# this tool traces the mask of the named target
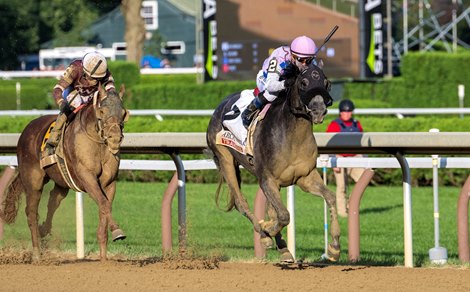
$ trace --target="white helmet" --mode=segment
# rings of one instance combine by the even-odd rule
[[[105,76],[107,71],[107,63],[106,59],[101,53],[94,51],[95,52],[90,52],[86,54],[83,58],[83,68],[86,74],[91,77],[94,78],[101,78]]]

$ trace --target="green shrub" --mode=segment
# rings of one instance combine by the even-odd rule
[[[456,54],[451,54],[439,52],[413,53],[409,53],[403,57],[401,67],[402,76],[399,78],[394,78],[390,80],[380,80],[380,82],[354,82],[345,84],[344,93],[344,98],[349,98],[353,100],[364,99],[370,99],[383,102],[387,104],[391,107],[424,108],[441,107],[459,107],[457,86],[462,83],[469,91],[470,85],[470,66],[466,66],[470,61],[470,53],[467,51]]]
[[[119,91],[121,84],[125,84],[126,89],[131,89],[140,82],[140,69],[138,65],[132,62],[122,61],[113,61],[108,63],[108,67],[113,76],[115,81],[116,87]]]
[[[135,109],[214,109],[220,102],[224,98],[232,93],[246,89],[252,89],[256,86],[254,81],[242,81],[238,82],[228,81],[218,81],[205,84],[190,84],[170,83],[168,84],[161,82],[154,84],[144,84],[133,87],[132,94],[125,99],[127,107]]]

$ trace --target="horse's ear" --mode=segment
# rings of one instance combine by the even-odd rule
[[[106,96],[106,92],[104,88],[101,84],[101,81],[99,84],[99,92],[101,97],[102,97]]]
[[[125,86],[124,84],[125,83],[121,84],[119,94],[120,99],[122,100],[125,93]]]
[[[318,62],[317,67],[320,67],[318,68],[323,69],[324,65],[324,63],[322,59],[321,58]]]
[[[127,109],[123,109],[123,121],[124,123],[128,121],[130,116],[130,114],[128,110]]]

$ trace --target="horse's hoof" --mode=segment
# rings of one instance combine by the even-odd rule
[[[116,229],[112,231],[112,235],[113,241],[122,240],[126,238],[126,236],[121,229],[117,228],[119,229]]]
[[[326,254],[327,260],[328,260],[332,262],[336,262],[339,260],[340,254],[340,249],[339,247],[335,247],[330,244],[328,245],[327,256]]]
[[[33,264],[36,264],[40,262],[41,258],[39,250],[34,249],[32,253],[32,257],[31,259]]]
[[[292,255],[287,249],[283,249],[281,252],[280,261],[281,264],[291,264],[295,262],[295,260]]]
[[[263,246],[267,249],[271,249],[273,246],[273,240],[269,237],[261,237],[260,241],[262,245]]]
[[[39,228],[40,238],[44,238],[48,235],[50,234],[50,229],[46,228],[44,225],[40,225]]]

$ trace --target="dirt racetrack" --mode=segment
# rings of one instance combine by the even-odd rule
[[[10,257],[3,252],[0,259],[0,291],[152,291],[319,291],[401,291],[470,291],[470,267],[422,268],[347,266],[316,264],[307,264],[285,267],[270,263],[240,263],[220,262],[216,260],[167,260],[149,259],[132,261],[113,258],[104,264],[96,259],[77,260],[72,257],[45,260],[38,264],[29,263],[28,255]]]

